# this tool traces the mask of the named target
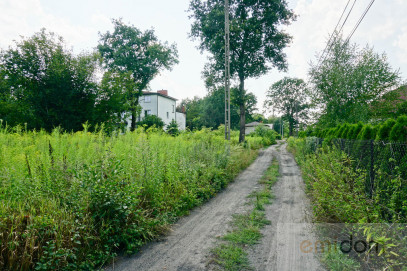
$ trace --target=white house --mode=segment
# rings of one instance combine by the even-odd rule
[[[162,119],[164,123],[164,129],[173,119],[177,122],[180,130],[185,130],[186,124],[186,116],[184,112],[176,112],[176,99],[168,95],[168,90],[160,90],[156,92],[143,92],[143,95],[139,99],[139,104],[142,108],[141,113],[138,117],[137,121],[141,121],[145,116],[150,115],[155,115]],[[128,123],[128,127],[130,127],[131,119],[127,121]]]

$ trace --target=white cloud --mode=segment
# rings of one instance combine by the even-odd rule
[[[22,1],[8,0],[0,1],[0,10],[2,11],[2,15],[0,18],[0,46],[3,48],[13,44],[13,40],[20,40],[20,36],[28,37],[41,30],[41,28],[45,28],[49,31],[54,32],[64,38],[68,46],[75,46],[75,51],[79,52],[84,49],[90,49],[89,38],[93,38],[97,37],[97,30],[91,26],[77,25],[65,18],[56,16],[45,11],[39,0],[26,0]],[[101,14],[96,14],[94,18],[96,25],[101,22],[102,18]]]
[[[41,13],[41,9],[39,1],[37,0],[15,1],[11,0],[4,0],[0,2],[0,9],[2,13],[0,17],[0,44],[2,47],[7,46],[11,44],[13,40],[19,39],[19,35],[29,35],[31,31],[31,27],[28,21],[28,17],[36,17]]]
[[[402,63],[407,63],[407,27],[403,27],[402,31],[401,32],[398,36],[396,41],[392,44],[398,48],[398,54],[400,57],[400,61],[404,62]]]

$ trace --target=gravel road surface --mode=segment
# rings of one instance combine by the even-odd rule
[[[272,204],[266,207],[266,218],[271,221],[271,224],[263,228],[262,232],[264,236],[259,244],[253,247],[249,252],[250,261],[255,270],[282,270],[286,271],[307,270],[324,270],[318,260],[314,253],[306,253],[312,248],[309,244],[315,244],[316,239],[312,228],[310,212],[310,204],[304,192],[304,184],[300,170],[291,153],[288,153],[285,144],[276,150],[276,156],[279,161],[280,169],[280,178],[273,188],[273,193],[275,197]]]

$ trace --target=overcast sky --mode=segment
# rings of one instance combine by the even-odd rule
[[[125,23],[130,23],[142,30],[154,28],[159,39],[177,44],[180,63],[170,71],[166,71],[152,81],[150,90],[167,89],[170,95],[180,99],[196,96],[203,97],[206,93],[201,73],[207,58],[196,49],[197,44],[188,37],[191,23],[187,12],[189,0],[38,0],[0,0],[0,47],[4,49],[13,44],[13,40],[19,40],[21,36],[29,37],[43,27],[62,36],[75,53],[93,50],[97,45],[99,38],[98,32],[103,33],[112,29],[111,18],[122,18]],[[315,53],[324,49],[327,39],[334,28],[348,0],[288,0],[289,7],[300,17],[286,29],[295,38],[290,46],[285,51],[288,58],[289,69],[288,73],[280,73],[275,70],[260,78],[247,80],[246,87],[258,97],[260,110],[265,98],[265,94],[270,85],[285,76],[296,77],[306,79],[310,61],[315,61]],[[407,0],[376,0],[360,26],[352,37],[351,41],[363,47],[367,44],[374,46],[376,52],[386,52],[389,61],[394,69],[399,69],[403,78],[407,77]],[[344,28],[344,36],[348,35],[371,0],[358,0]]]

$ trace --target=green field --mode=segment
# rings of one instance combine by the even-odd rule
[[[222,130],[212,131],[205,129],[195,132],[183,133],[175,138],[161,131],[140,129],[135,132],[108,136],[103,131],[91,133],[86,130],[75,133],[65,133],[56,128],[51,134],[44,132],[24,132],[18,129],[12,130],[2,127],[0,131],[0,270],[49,270],[62,269],[67,270],[94,269],[106,263],[119,253],[134,253],[144,243],[165,232],[176,219],[215,195],[257,156],[257,149],[274,142],[263,137],[248,137],[244,145],[237,145],[237,134],[233,133],[231,143],[225,143]]]

